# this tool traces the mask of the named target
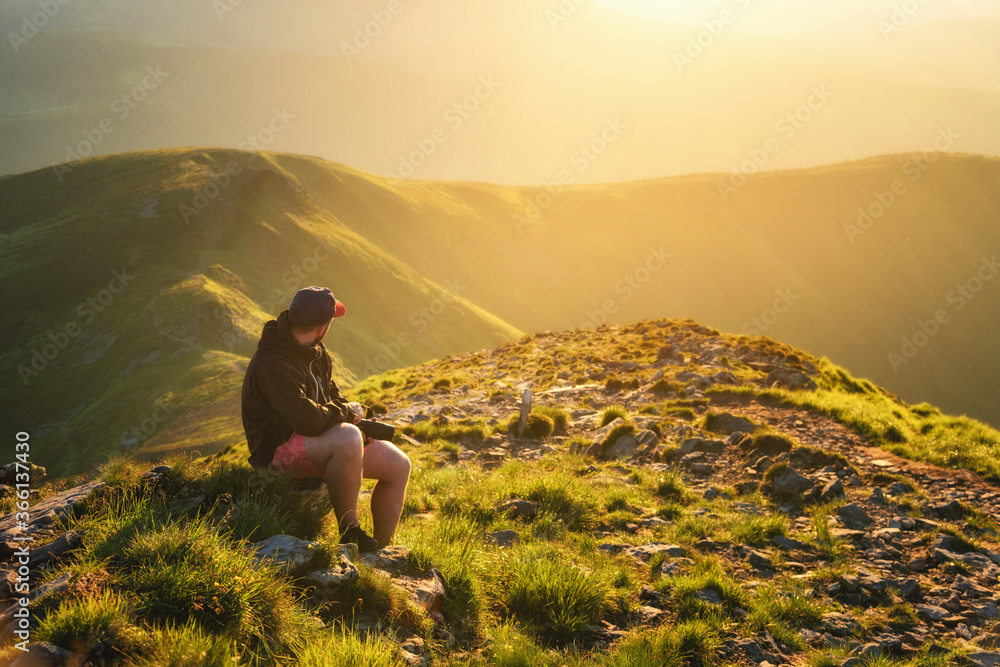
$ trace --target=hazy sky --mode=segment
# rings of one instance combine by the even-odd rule
[[[110,106],[141,83],[149,66],[160,65],[170,76],[102,138],[91,154],[180,146],[238,146],[285,107],[296,118],[266,149],[316,155],[381,175],[519,183],[541,183],[572,167],[575,182],[621,181],[695,172],[733,172],[771,140],[764,170],[811,166],[881,154],[926,150],[939,131],[952,127],[960,137],[951,150],[1000,156],[1000,0],[715,0],[697,3],[675,0],[508,0],[491,2],[394,0],[226,0],[166,3],[161,0],[79,0],[59,5],[58,15],[39,18],[38,0],[6,0],[0,7],[0,174],[63,163],[104,118],[117,119]],[[593,160],[579,155],[590,142],[603,150]]]
[[[807,33],[857,32],[868,31],[879,19],[892,14],[893,7],[903,5],[902,0],[838,0],[834,2],[821,2],[817,0],[753,0],[746,5],[753,10],[735,30],[793,37]],[[694,3],[680,0],[590,0],[591,4],[604,6],[642,17],[680,24],[697,25],[717,15],[722,9],[738,4],[730,0],[712,0]],[[911,14],[911,20],[918,23],[945,19],[1000,16],[1000,4],[995,0],[912,0],[919,8]]]

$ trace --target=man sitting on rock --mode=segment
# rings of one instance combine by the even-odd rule
[[[332,378],[332,361],[322,341],[335,318],[345,315],[346,308],[326,287],[308,287],[296,292],[289,309],[264,325],[260,341],[247,369],[242,390],[242,419],[249,447],[251,466],[287,472],[295,478],[325,477],[343,543],[356,543],[361,551],[372,551],[390,544],[401,514],[410,471],[409,458],[390,442],[367,438],[355,424],[372,411],[358,403],[345,400]],[[362,531],[357,515],[357,503],[363,478],[378,480],[370,496],[375,538]]]

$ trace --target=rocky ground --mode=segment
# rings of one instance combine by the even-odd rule
[[[1000,548],[996,531],[1000,518],[1000,487],[969,470],[946,469],[894,456],[820,412],[784,406],[746,394],[711,392],[711,387],[781,387],[815,390],[815,362],[781,350],[748,348],[741,340],[689,327],[674,336],[637,332],[657,345],[652,360],[629,360],[596,353],[579,357],[584,369],[560,367],[567,340],[555,334],[540,334],[518,348],[463,355],[447,361],[466,372],[467,383],[402,398],[383,417],[402,429],[430,422],[438,426],[486,423],[498,432],[484,438],[458,437],[450,449],[435,454],[439,465],[477,466],[490,471],[509,459],[533,460],[573,452],[592,462],[594,475],[616,475],[627,485],[634,470],[681,474],[691,515],[710,524],[720,510],[784,517],[789,530],[755,546],[712,537],[680,545],[654,539],[672,521],[651,508],[637,508],[633,522],[601,522],[596,529],[600,550],[610,557],[626,555],[655,570],[654,580],[686,571],[698,556],[715,555],[749,588],[766,585],[796,590],[829,609],[816,624],[795,630],[802,644],[796,648],[764,631],[752,636],[727,630],[719,657],[727,663],[754,665],[802,664],[827,650],[839,656],[832,664],[861,665],[879,656],[894,658],[960,651],[964,665],[1000,665]],[[449,586],[439,571],[417,569],[401,546],[362,556],[345,547],[334,565],[306,572],[315,544],[278,534],[247,546],[262,560],[295,572],[314,600],[334,599],[336,589],[358,578],[358,561],[387,577],[434,620],[436,641],[455,644],[442,610]],[[19,538],[32,537],[45,546],[33,547],[28,565],[34,572],[54,565],[80,543],[81,535],[54,531],[52,522],[101,485],[94,481],[58,494],[32,506],[32,524],[19,528],[13,515],[0,518],[0,597],[8,607],[0,616],[0,636],[9,643],[16,628]],[[582,646],[608,649],[630,630],[658,625],[674,618],[670,590],[644,585],[630,615],[592,627]],[[528,405],[561,407],[569,419],[556,433],[534,438],[503,427]],[[395,629],[401,656],[411,665],[434,661],[422,638],[403,626]],[[526,524],[533,520],[538,504],[522,498],[509,498],[495,509]],[[503,530],[484,536],[501,548],[518,542],[518,530]],[[66,650],[38,646],[34,652],[50,656],[44,664],[70,664]],[[612,404],[624,409],[628,417],[601,426],[602,409]],[[71,582],[57,579],[35,590],[35,596],[68,591]],[[705,605],[725,606],[717,591],[707,588],[697,594]],[[554,368],[541,381],[524,370],[548,360]],[[404,448],[426,448],[407,434],[398,436]],[[163,467],[148,472],[144,483],[155,484]],[[380,620],[359,618],[362,627],[377,628]],[[726,611],[739,622],[741,610]],[[666,418],[673,408],[682,416]]]

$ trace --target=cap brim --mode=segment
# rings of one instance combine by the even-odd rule
[[[334,318],[341,317],[346,314],[346,308],[343,303],[335,299],[335,309]]]

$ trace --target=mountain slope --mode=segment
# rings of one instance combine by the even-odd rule
[[[0,617],[11,619],[28,605],[36,653],[73,652],[65,664],[94,660],[148,664],[450,665],[567,665],[613,667],[641,665],[790,664],[993,665],[999,657],[996,583],[1000,568],[1000,432],[924,405],[909,406],[878,386],[790,346],[762,338],[722,334],[691,321],[657,320],[585,331],[542,332],[501,345],[371,377],[352,392],[357,399],[382,401],[397,429],[394,440],[414,463],[394,543],[366,554],[342,544],[324,486],[307,491],[284,475],[250,469],[244,447],[198,459],[174,455],[155,467],[125,458],[113,460],[92,479],[48,485],[35,469],[33,516],[61,515],[62,521],[18,523],[13,493],[0,499],[0,569],[13,586],[21,552],[8,545],[28,539],[35,577],[18,589],[20,601],[0,589]],[[9,665],[21,655],[11,635],[0,641],[0,665]],[[517,429],[525,388],[534,389],[523,435]],[[370,528],[370,493],[360,495],[358,518]]]
[[[520,332],[467,301],[460,285],[428,280],[349,229],[313,202],[291,174],[263,155],[233,152],[174,151],[97,159],[80,164],[54,192],[49,169],[0,181],[3,201],[12,202],[4,221],[3,278],[20,286],[3,294],[5,348],[0,363],[10,382],[6,397],[21,429],[37,434],[40,461],[65,474],[89,468],[101,453],[141,445],[147,450],[184,447],[187,423],[198,433],[199,446],[210,450],[242,440],[237,389],[264,322],[283,310],[297,288],[317,283],[331,285],[350,310],[328,339],[339,380],[349,385],[358,374],[507,340]]]
[[[928,400],[1000,424],[994,397],[1000,390],[994,341],[1000,333],[1000,281],[992,281],[1000,234],[995,222],[1000,216],[1000,159],[932,153],[888,156],[806,170],[759,173],[722,195],[721,185],[732,186],[728,175],[709,174],[601,186],[501,188],[484,184],[386,181],[377,190],[354,178],[335,182],[317,171],[314,189],[332,210],[343,211],[344,222],[434,280],[460,275],[469,284],[468,298],[524,331],[597,325],[665,315],[690,316],[726,331],[769,335],[830,357],[882,383],[912,401]],[[947,322],[936,329],[926,323],[944,308]],[[936,333],[924,341],[922,324]],[[964,296],[958,285],[979,289]],[[875,211],[876,217],[863,217],[859,209]]]
[[[889,156],[807,170],[755,174],[723,200],[719,186],[729,177],[709,174],[600,186],[520,187],[387,179],[309,157],[236,151],[178,149],[98,158],[67,166],[60,183],[49,169],[0,179],[0,198],[8,203],[2,231],[3,277],[17,286],[2,294],[4,399],[23,424],[48,439],[43,451],[70,471],[83,469],[122,443],[155,451],[195,445],[212,450],[242,441],[236,403],[241,370],[264,321],[284,308],[295,288],[326,283],[348,304],[350,316],[334,328],[329,344],[340,360],[339,378],[348,383],[382,370],[494,344],[530,330],[584,327],[662,316],[692,316],[722,330],[783,339],[873,378],[907,400],[930,402],[1000,424],[994,397],[1000,390],[996,347],[1000,301],[992,249],[1000,247],[999,159],[943,154]],[[876,212],[870,223],[858,223],[859,208]]]

